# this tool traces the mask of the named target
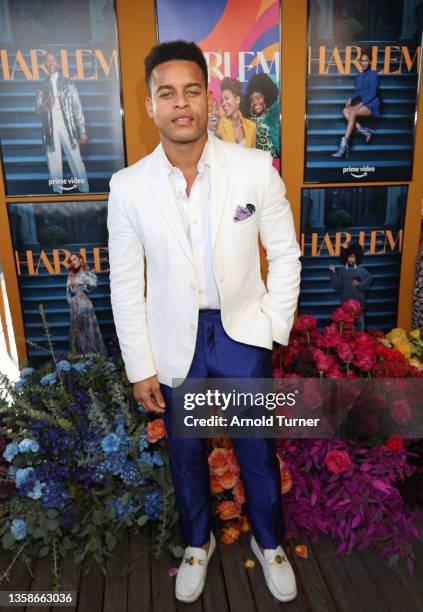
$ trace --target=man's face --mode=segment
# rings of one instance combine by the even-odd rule
[[[45,57],[45,64],[47,69],[50,74],[52,74],[57,71],[58,66],[57,61],[54,55],[49,53]]]
[[[176,143],[187,143],[197,141],[207,131],[208,111],[208,105],[207,90],[202,70],[195,62],[182,60],[172,60],[156,66],[152,72],[150,80],[150,95],[146,99],[146,107],[148,115],[154,122],[163,138]]]
[[[356,262],[356,256],[354,254],[350,254],[348,257],[347,262],[348,260],[349,265],[353,266]]]

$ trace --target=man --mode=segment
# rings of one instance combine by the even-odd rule
[[[134,396],[148,411],[163,413],[168,437],[172,474],[182,531],[187,547],[176,577],[175,594],[179,601],[192,602],[200,596],[205,582],[207,566],[216,544],[210,525],[210,483],[205,439],[177,438],[172,435],[172,379],[199,378],[271,378],[272,340],[287,344],[298,296],[300,277],[299,248],[283,184],[268,153],[249,149],[208,136],[207,66],[203,54],[193,42],[177,41],[157,45],[145,59],[147,88],[146,109],[159,131],[161,142],[152,154],[112,176],[108,218],[111,295],[114,318],[128,378],[134,385]],[[254,534],[250,543],[262,566],[269,589],[282,602],[296,597],[295,575],[280,543],[284,530],[279,466],[275,451],[275,439],[233,439],[246,489],[249,516]],[[261,279],[258,240],[259,233],[269,261],[268,289]],[[147,295],[144,299],[144,254],[147,262]]]
[[[85,124],[85,119],[77,89],[74,83],[68,79],[64,78],[58,69],[57,59],[53,53],[45,53],[45,65],[50,77],[37,91],[36,102],[34,111],[42,116],[42,140],[45,148],[50,177],[49,183],[55,192],[60,193],[71,191],[78,187],[81,192],[88,192],[89,188],[85,166],[81,157],[79,144],[85,144],[88,140]],[[63,180],[62,146],[65,153],[72,175],[71,179]]]

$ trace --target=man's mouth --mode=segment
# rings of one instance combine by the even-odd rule
[[[185,126],[191,125],[194,119],[192,116],[185,115],[183,116],[179,116],[173,119],[172,122],[176,124],[176,125]]]

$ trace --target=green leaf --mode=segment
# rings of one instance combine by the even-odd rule
[[[59,527],[59,522],[55,519],[48,519],[46,523],[47,529],[50,531],[56,531]]]
[[[399,554],[394,554],[389,557],[388,566],[392,566],[398,562],[399,560]]]
[[[39,558],[46,557],[49,552],[50,548],[49,546],[43,546],[45,547],[41,547],[39,551]]]
[[[47,512],[47,517],[53,519],[57,517],[58,515],[58,511],[54,509],[49,509]]]
[[[32,537],[35,539],[39,539],[45,536],[45,530],[40,528],[35,528],[32,532]]]
[[[185,552],[183,547],[179,545],[171,545],[170,544],[169,549],[172,555],[176,558],[182,558]]]
[[[142,527],[144,525],[148,522],[148,517],[147,515],[143,515],[137,519],[137,524]]]
[[[3,536],[2,539],[2,543],[3,547],[7,550],[12,548],[13,547],[15,543],[15,539],[14,535],[10,532],[6,532]]]

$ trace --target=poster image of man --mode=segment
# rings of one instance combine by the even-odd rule
[[[0,150],[6,195],[22,197],[36,195],[70,196],[74,193],[108,193],[111,175],[126,166],[121,101],[119,50],[114,0],[0,0]]]
[[[308,28],[306,129],[304,183],[407,181],[411,179],[414,151],[414,138],[419,80],[421,69],[421,16],[423,3],[419,0],[400,2],[393,0],[308,0]]]
[[[66,295],[67,301],[70,306],[70,350],[74,353],[87,355],[92,354],[100,354],[107,356],[107,350],[105,346],[95,312],[93,304],[88,295],[90,291],[97,287],[97,277],[94,271],[90,270],[89,266],[84,260],[80,253],[72,252],[69,257],[69,271],[66,288]]]
[[[49,77],[37,91],[34,111],[42,116],[42,140],[46,155],[50,177],[49,184],[55,192],[60,194],[69,190],[74,190],[75,185],[83,193],[90,191],[84,163],[81,156],[80,145],[87,143],[88,138],[83,110],[76,85],[70,79],[64,78],[59,68],[56,56],[52,52],[47,52],[44,57]],[[63,170],[62,149],[66,156],[72,175],[70,179],[63,179]]]
[[[37,367],[52,357],[45,333],[44,319],[47,323],[50,337],[56,357],[66,358],[69,353],[91,355],[107,355],[116,333],[110,304],[109,269],[106,222],[108,201],[82,200],[78,201],[38,202],[10,202],[8,208],[22,309],[28,360],[32,366]],[[39,311],[42,304],[44,320]]]
[[[388,331],[396,326],[402,246],[404,239],[404,224],[406,205],[407,187],[402,185],[385,186],[309,188],[302,191],[301,219],[301,235],[302,267],[298,314],[309,314],[317,318],[319,329],[330,324],[333,311],[345,300],[354,299],[360,303],[363,316],[356,321],[360,329],[380,329]]]

